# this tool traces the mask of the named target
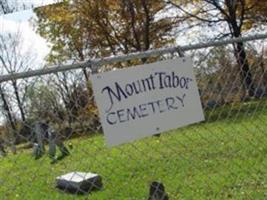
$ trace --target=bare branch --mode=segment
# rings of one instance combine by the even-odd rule
[[[216,23],[222,21],[224,21],[224,19],[220,19],[220,18],[216,20],[206,19],[198,16],[198,14],[205,14],[210,12],[208,11],[199,12],[195,14],[193,14],[188,11],[187,11],[181,6],[175,3],[170,0],[168,1],[166,2],[170,4],[171,4],[171,5],[180,10],[187,15],[198,20],[209,23]]]

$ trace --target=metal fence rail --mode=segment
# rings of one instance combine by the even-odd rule
[[[201,49],[211,47],[216,47],[239,42],[245,42],[262,39],[267,39],[267,32],[266,34],[262,34],[244,37],[227,39],[228,40],[216,41],[211,41],[206,43],[202,43],[190,45],[173,47],[166,48],[162,48],[150,50],[143,52],[132,53],[127,55],[123,55],[104,58],[93,59],[82,62],[79,62],[67,65],[60,65],[47,67],[43,69],[33,70],[25,72],[17,73],[1,76],[0,77],[0,83],[11,80],[15,80],[20,79],[49,74],[58,72],[62,72],[70,70],[86,68],[91,68],[94,72],[100,66],[114,63],[126,61],[134,59],[138,59],[166,54],[172,53],[180,51],[185,52],[187,51]]]

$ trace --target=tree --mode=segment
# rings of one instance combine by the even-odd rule
[[[70,127],[80,121],[80,128],[84,127],[83,122],[87,121],[86,122],[86,129],[90,124],[91,128],[95,130],[98,120],[98,115],[97,111],[96,106],[93,100],[93,94],[92,87],[89,81],[81,81],[81,74],[72,73],[68,72],[64,72],[62,73],[57,73],[56,78],[51,80],[53,80],[51,84],[60,96],[62,100],[63,104],[65,108],[66,118]]]
[[[74,122],[77,115],[80,107],[77,103],[79,100],[79,98],[81,94],[83,98],[85,97],[88,99],[89,98],[87,95],[86,88],[80,91],[76,92],[77,85],[82,83],[80,76],[78,74],[69,72],[63,72],[61,73],[57,73],[55,79],[53,79],[53,83],[52,83],[55,89],[59,93],[62,100],[63,101],[66,112],[69,125],[70,127],[73,122]],[[79,94],[79,95],[74,95],[76,94],[80,93]],[[86,103],[88,103],[87,99]],[[84,92],[84,94],[81,93]]]
[[[27,71],[34,62],[35,58],[36,57],[32,54],[31,50],[25,50],[23,40],[19,31],[15,32],[17,33],[5,33],[5,32],[0,34],[0,67],[4,72],[5,73],[11,74],[17,72]],[[11,83],[14,91],[14,95],[19,109],[22,121],[25,121],[26,119],[23,103],[21,95],[21,91],[18,86],[18,81],[16,80],[11,80]]]
[[[13,9],[8,2],[8,0],[1,0],[0,3],[0,14],[5,14],[10,13],[14,11],[14,7]]]
[[[161,0],[102,0],[98,1],[86,0],[76,0],[72,1],[66,0],[61,3],[55,5],[47,6],[35,9],[37,17],[34,21],[36,25],[37,31],[40,35],[47,39],[52,46],[51,51],[47,59],[48,63],[59,63],[68,60],[75,60],[82,61],[93,58],[122,54],[127,54],[132,52],[145,51],[151,48],[158,48],[174,42],[172,32],[172,28],[178,23],[174,18],[162,17],[162,13],[164,13],[166,4]],[[93,126],[97,126],[97,120],[98,115],[92,94],[87,71],[83,70],[84,77],[87,82],[85,89],[78,84],[70,86],[68,81],[64,80],[64,74],[62,74],[58,80],[62,84],[59,88],[69,114],[76,119],[83,121],[87,115],[86,121],[92,121]],[[120,63],[115,66],[123,67],[133,63]],[[85,102],[79,102],[78,99],[83,99]],[[144,59],[140,61],[145,62],[148,60]],[[141,62],[138,60],[134,64]]]
[[[33,86],[35,87],[30,87],[27,91],[26,95],[27,97],[27,106],[29,115],[28,119],[33,122],[35,122],[39,120],[49,119],[50,121],[55,122],[62,123],[63,120],[64,122],[65,113],[63,108],[60,102],[58,92],[53,88],[42,82],[38,82]]]
[[[0,15],[3,14],[7,14],[15,12],[32,8],[41,4],[44,4],[44,2],[40,2],[24,0],[1,0],[0,3]]]
[[[11,141],[11,149],[14,154],[16,153],[16,147],[15,145],[18,139],[16,123],[16,121],[13,115],[11,107],[9,106],[7,97],[5,89],[1,84],[0,86],[0,95],[2,103],[2,107],[4,111],[5,112],[2,112],[5,117],[6,117],[7,121],[5,122],[4,122],[6,130],[7,130],[10,128],[11,128],[11,132],[8,133],[11,133],[6,135],[6,136],[11,138],[9,138]]]
[[[255,24],[265,24],[266,22],[267,11],[267,7],[266,2],[258,0],[246,0],[246,7],[250,8],[247,12],[246,14],[247,16],[244,22],[244,29],[250,29]]]
[[[172,27],[178,23],[174,19],[165,17],[160,17],[160,13],[165,12],[165,3],[161,0],[103,0],[99,1],[85,0],[78,0],[70,1],[66,0],[58,4],[35,9],[38,18],[35,22],[37,26],[37,31],[52,44],[52,49],[48,58],[49,63],[50,61],[72,59],[83,60],[87,58],[101,57],[120,54],[126,54],[131,52],[142,51],[163,46],[174,41],[171,35]]]
[[[0,33],[0,66],[1,74],[9,74],[26,71],[33,65],[35,58],[34,54],[29,49],[25,48],[23,40],[19,30],[16,32],[4,32]],[[14,144],[20,141],[20,136],[18,132],[19,128],[21,122],[25,123],[26,121],[25,101],[25,94],[28,86],[21,86],[22,81],[13,79],[9,82],[12,83],[6,82],[5,87],[1,83],[0,88],[0,95],[2,103],[3,111],[8,123],[8,125],[11,129],[12,141]],[[18,109],[20,116],[19,118],[13,113]],[[13,146],[14,150],[15,152],[15,146]],[[14,97],[15,101],[11,98]],[[13,94],[11,93],[13,88]]]
[[[14,121],[13,118],[11,109],[8,103],[8,101],[6,97],[6,94],[3,87],[0,84],[0,93],[2,104],[3,109],[7,119],[8,119],[9,124],[14,132],[16,132],[16,126]]]
[[[167,0],[166,2],[171,5],[178,9],[182,14],[190,23],[196,20],[202,22],[202,25],[205,24],[210,27],[215,27],[220,30],[223,27],[228,27],[229,31],[225,32],[223,29],[219,38],[225,37],[230,35],[232,37],[238,37],[242,36],[242,32],[247,29],[252,27],[252,23],[253,24],[259,23],[260,19],[267,19],[262,16],[266,16],[267,7],[265,1],[253,0],[200,0],[190,1],[186,0],[182,1],[174,0]],[[248,92],[249,96],[254,96],[255,92],[255,87],[253,81],[252,75],[247,57],[247,54],[243,42],[239,42],[234,44],[234,48],[236,60],[240,69],[240,74],[243,84],[245,88]]]

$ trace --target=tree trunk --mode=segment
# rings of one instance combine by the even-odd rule
[[[255,92],[254,83],[253,85],[253,80],[249,64],[247,58],[246,51],[245,51],[243,43],[237,43],[236,47],[237,55],[238,55],[237,60],[240,67],[240,73],[242,80],[243,83],[245,87],[248,92],[249,96],[254,96]]]
[[[20,99],[19,93],[17,85],[17,82],[16,81],[12,81],[12,83],[14,90],[17,103],[21,114],[21,118],[24,123],[26,120],[26,119],[22,103]]]
[[[247,56],[246,51],[244,47],[244,43],[243,42],[239,42],[234,44],[234,49],[237,62],[239,66],[240,71],[240,75],[242,83],[246,91],[250,97],[254,96],[255,92],[254,84],[253,83],[253,79],[250,68],[249,63],[247,59]],[[232,27],[232,36],[236,38],[241,37],[241,26],[239,26],[237,25],[237,21],[234,16],[234,18],[229,25]]]
[[[238,65],[239,65],[240,69],[240,74],[243,86],[244,86],[250,97],[254,96],[255,92],[254,84],[253,83],[253,79],[250,68],[247,58],[247,55],[244,46],[243,42],[238,42],[240,43],[236,43],[235,53]]]
[[[12,130],[12,145],[11,143],[12,149],[12,151],[15,155],[16,153],[16,146],[15,146],[17,138],[17,134],[15,122],[13,120],[12,116],[11,111],[8,104],[6,99],[5,94],[1,86],[0,87],[0,95],[3,102],[3,108],[5,111],[7,115],[8,120]]]
[[[0,3],[0,13],[3,14],[7,14],[12,12],[12,11],[9,6],[7,2],[7,0],[2,0]]]
[[[6,99],[5,94],[1,86],[0,87],[0,92],[1,98],[3,102],[3,108],[5,111],[7,115],[9,123],[10,123],[11,128],[15,131],[16,131],[16,127],[12,117],[11,111],[8,104]]]

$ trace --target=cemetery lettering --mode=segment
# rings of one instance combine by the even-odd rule
[[[114,111],[112,111],[113,105],[131,97],[152,91],[157,89],[161,90],[173,88],[180,88],[186,90],[190,89],[190,82],[192,82],[191,78],[183,76],[179,76],[173,71],[169,73],[163,72],[155,72],[151,74],[146,78],[138,80],[122,85],[116,81],[113,86],[107,86],[102,89],[101,93],[106,95],[109,100],[109,104],[106,110],[105,109],[106,114],[105,119],[109,125],[113,125],[147,117],[156,114],[167,112],[172,110],[176,110],[184,106],[185,103],[186,93],[169,96],[162,99],[158,99],[153,101],[149,101],[146,103],[138,104],[132,107],[124,108]]]
[[[151,101],[146,103],[147,104],[141,104],[134,106],[130,108],[120,109],[114,112],[108,112],[106,115],[106,120],[108,124],[113,125],[119,123],[127,122],[128,121],[142,118],[155,114],[159,114],[165,112],[179,109],[180,107],[184,107],[184,100],[186,96],[186,94],[181,95],[183,96],[175,96],[169,97],[155,101]]]
[[[93,88],[96,102],[98,107],[103,130],[109,146],[112,146],[139,139],[198,122],[203,121],[204,117],[197,86],[193,71],[193,61],[189,58],[180,58],[157,62],[119,70],[94,74],[92,77]]]

